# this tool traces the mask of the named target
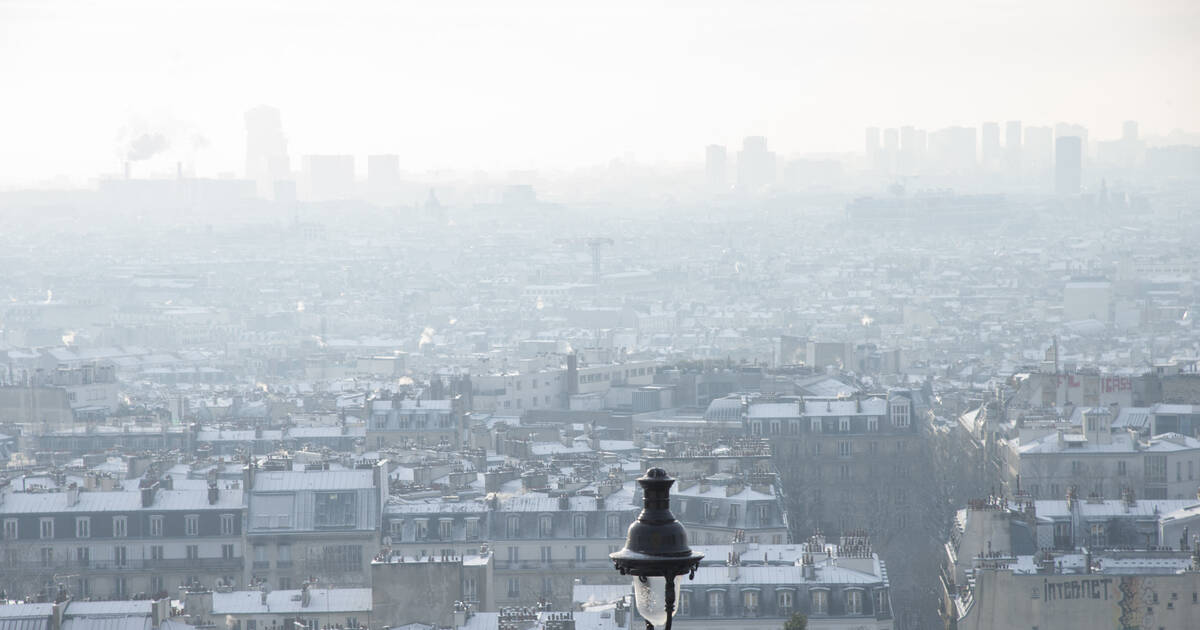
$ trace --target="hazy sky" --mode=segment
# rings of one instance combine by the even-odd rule
[[[598,163],[626,154],[641,160],[698,161],[706,143],[740,144],[742,135],[762,134],[782,153],[861,151],[863,126],[912,124],[928,128],[1013,118],[1043,124],[1064,120],[1086,124],[1095,139],[1117,136],[1122,119],[1137,119],[1146,135],[1200,127],[1200,2],[1193,0],[1039,0],[1018,2],[799,0],[788,2],[512,2],[484,1],[395,2],[104,1],[0,0],[0,186],[29,185],[62,174],[78,179],[120,170],[123,136],[160,131],[172,147],[139,171],[165,170],[182,158],[203,174],[241,170],[244,147],[243,111],[259,103],[280,107],[293,158],[306,153],[399,153],[403,168],[562,168]]]

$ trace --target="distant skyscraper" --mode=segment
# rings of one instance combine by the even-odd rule
[[[246,132],[246,157],[245,174],[246,178],[255,181],[258,195],[262,197],[273,197],[275,182],[290,179],[290,168],[287,150],[287,141],[283,134],[280,114],[279,110],[268,106],[260,106],[247,111],[245,115]]]
[[[1022,123],[1019,121],[1007,121],[1005,125],[1005,140],[1004,151],[1006,167],[1010,175],[1020,175],[1022,168],[1023,155],[1022,136]]]
[[[1069,136],[1074,136],[1080,138],[1081,142],[1081,154],[1085,159],[1088,155],[1088,130],[1082,125],[1066,123],[1057,123],[1054,127],[1054,138]]]
[[[367,156],[367,192],[369,199],[380,204],[392,201],[395,196],[400,179],[399,166],[399,156],[392,154],[378,154]]]
[[[721,190],[726,188],[727,151],[725,147],[721,145],[711,144],[706,147],[706,156],[705,165],[706,181],[712,190]]]
[[[303,174],[307,192],[306,199],[312,201],[326,201],[352,198],[354,194],[355,170],[354,157],[349,155],[309,155],[302,158]]]
[[[1001,163],[1000,129],[998,123],[994,122],[983,122],[981,129],[981,161],[984,168],[989,171],[993,171],[999,167]]]
[[[1082,163],[1082,138],[1070,135],[1059,136],[1055,141],[1055,193],[1059,195],[1070,195],[1077,194],[1081,187]]]
[[[903,175],[915,175],[918,171],[925,148],[924,144],[925,138],[924,132],[911,126],[900,127],[900,153],[897,165],[897,171]]]
[[[881,140],[880,129],[877,127],[867,127],[865,135],[865,156],[868,167],[873,170],[881,170]]]
[[[1139,133],[1138,122],[1131,120],[1123,122],[1123,130],[1122,139],[1128,142],[1129,141],[1136,142],[1139,138]]]
[[[773,184],[775,180],[776,158],[774,154],[767,149],[767,141],[765,137],[759,136],[750,136],[743,139],[743,148],[738,154],[738,188],[747,192],[758,191]]]
[[[889,174],[894,173],[897,165],[900,149],[899,130],[895,128],[886,128],[883,133],[883,141],[882,162],[883,170]]]

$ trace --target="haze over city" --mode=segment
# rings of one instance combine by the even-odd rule
[[[8,92],[0,127],[7,149],[0,159],[0,187],[32,187],[61,175],[74,185],[121,170],[119,140],[131,128],[166,133],[173,144],[157,170],[171,173],[178,159],[204,176],[238,171],[242,112],[263,102],[283,109],[292,147],[299,153],[397,153],[404,169],[564,170],[631,156],[642,162],[692,163],[697,145],[734,143],[746,135],[767,135],[783,155],[858,151],[861,128],[869,125],[934,127],[1010,119],[1050,124],[1066,120],[1115,137],[1124,119],[1139,119],[1147,136],[1200,128],[1200,97],[1195,76],[1200,19],[1194,2],[995,2],[982,5],[937,0],[903,3],[836,2],[666,3],[609,3],[587,6],[548,2],[427,4],[379,2],[132,3],[8,2],[0,3],[0,72]]]
[[[1194,630],[1200,627],[1200,319],[1200,5],[1195,2],[559,2],[0,2],[0,522],[0,630]]]

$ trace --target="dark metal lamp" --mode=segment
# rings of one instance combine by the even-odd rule
[[[670,512],[669,493],[674,481],[662,468],[651,468],[637,480],[644,493],[644,508],[634,523],[629,527],[624,548],[609,555],[620,574],[634,576],[635,601],[639,614],[647,621],[647,629],[651,630],[657,625],[669,630],[680,586],[675,578],[686,574],[692,578],[704,554],[690,550],[685,529]]]

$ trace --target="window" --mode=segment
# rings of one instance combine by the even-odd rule
[[[77,538],[90,538],[90,517],[76,517],[76,530],[75,534]]]
[[[1079,474],[1081,470],[1081,465],[1080,461],[1076,460],[1071,460],[1071,468],[1072,474]]]
[[[823,615],[828,614],[828,599],[829,591],[822,589],[812,589],[810,593],[812,601],[812,605],[811,609],[813,613]]]
[[[757,512],[759,523],[763,524],[767,523],[769,515],[769,504],[765,503],[760,503],[756,506],[757,508]]]
[[[810,428],[811,432],[816,433],[822,433],[822,419],[819,417],[812,417],[810,423]]]
[[[117,577],[114,581],[114,594],[119,600],[128,596],[126,578],[122,577]]]
[[[878,589],[874,591],[874,609],[876,614],[886,614],[889,608],[888,603],[887,591],[883,589]]]
[[[849,464],[840,464],[839,471],[840,479],[845,480],[850,480],[850,468]]]
[[[150,549],[151,560],[158,561],[163,560],[164,549],[162,545],[152,545]]]
[[[868,443],[868,454],[874,455],[878,453],[878,443],[873,441]]]
[[[781,435],[781,423],[778,421],[772,421],[770,424],[770,435]]]
[[[541,593],[547,596],[553,593],[553,579],[549,576],[543,576],[542,578]]]
[[[899,399],[890,405],[891,416],[893,425],[898,428],[907,428],[910,424],[910,411],[907,400],[903,399]]]
[[[185,515],[185,535],[190,536],[198,536],[198,525],[199,519],[198,515]]]
[[[91,596],[90,582],[88,578],[79,578],[77,582],[77,591],[75,595],[78,597],[86,598]]]
[[[416,540],[425,540],[428,536],[428,519],[421,518],[415,520],[416,526]]]
[[[282,576],[278,578],[279,584],[279,588],[286,590],[292,588],[292,581],[290,576]]]
[[[90,549],[87,547],[78,547],[76,550],[76,563],[81,567],[87,567],[90,563]]]
[[[838,452],[839,456],[849,456],[851,453],[851,446],[849,441],[844,440],[838,442]]]
[[[509,546],[507,551],[508,557],[508,561],[510,565],[516,565],[519,561],[519,547],[515,546]]]
[[[291,544],[286,543],[282,543],[277,546],[277,566],[281,568],[289,568],[292,564]]]
[[[540,552],[541,562],[544,564],[549,564],[552,560],[551,546],[542,546]]]
[[[150,536],[155,537],[159,537],[163,536],[163,516],[159,515],[150,516],[149,524]]]
[[[507,579],[507,596],[510,598],[517,598],[520,594],[520,585],[519,578],[511,577]]]
[[[606,538],[618,538],[621,536],[620,525],[620,517],[616,514],[608,514],[606,517]]]
[[[879,416],[869,416],[867,424],[867,430],[870,432],[877,432],[879,429]]]
[[[477,586],[474,578],[464,578],[463,583],[463,595],[465,600],[469,602],[476,601],[477,599]]]
[[[846,608],[847,614],[858,615],[863,614],[863,590],[851,589],[846,592]]]
[[[586,545],[577,545],[575,548],[575,561],[581,563],[586,562],[587,558],[587,549]]]
[[[507,520],[507,538],[517,538],[519,531],[519,516],[515,515],[510,515]]]
[[[326,570],[338,573],[357,573],[363,571],[362,552],[362,547],[358,545],[328,545],[321,549],[321,554],[318,560]]]
[[[123,516],[113,517],[113,536],[119,538],[127,537],[128,533],[128,529],[127,524],[128,524],[127,517]]]
[[[1123,476],[1127,474],[1126,463],[1125,461],[1117,461],[1117,475]]]
[[[788,590],[777,591],[777,606],[781,614],[784,616],[790,615],[794,605],[793,598],[793,592]]]
[[[548,514],[543,514],[539,516],[539,535],[543,537],[547,537],[552,535],[552,516]]]
[[[708,591],[709,616],[724,616],[724,592],[718,590]]]
[[[679,615],[684,616],[690,615],[691,603],[691,590],[681,590],[679,597],[678,606],[677,605]]]
[[[729,519],[731,523],[736,523],[739,517],[740,507],[738,504],[730,504],[730,517]]]
[[[54,539],[54,522],[52,518],[40,518],[40,539]]]
[[[755,614],[758,612],[759,604],[759,592],[756,590],[745,590],[742,592],[743,604],[744,608],[748,614]]]
[[[839,432],[846,433],[850,432],[850,418],[844,416],[839,418]]]
[[[469,540],[479,539],[479,522],[477,518],[470,518],[467,520],[466,531],[466,535]]]
[[[222,558],[227,560],[234,559],[234,544],[222,544],[221,548],[222,550]]]
[[[53,564],[53,549],[49,547],[44,547],[40,549],[40,562],[43,567],[51,567]]]
[[[221,535],[232,535],[234,532],[234,514],[222,514],[220,517],[220,531]]]
[[[198,545],[186,545],[186,559],[190,561],[195,561],[199,559]]]
[[[1144,459],[1144,478],[1147,483],[1166,483],[1167,479],[1166,458],[1164,455],[1147,455]]]
[[[17,519],[13,519],[5,519],[4,524],[4,536],[5,540],[14,540],[18,538],[18,523]]]
[[[439,535],[440,539],[445,540],[451,539],[452,529],[452,519],[441,519],[439,522]]]
[[[354,527],[356,523],[356,495],[352,492],[343,492],[329,493],[317,494],[315,521],[315,527]]]
[[[114,565],[118,567],[123,567],[127,565],[127,548],[123,546],[114,547]]]
[[[389,534],[393,540],[393,542],[400,542],[402,538],[403,523],[403,519],[395,519],[390,521],[389,522]]]

